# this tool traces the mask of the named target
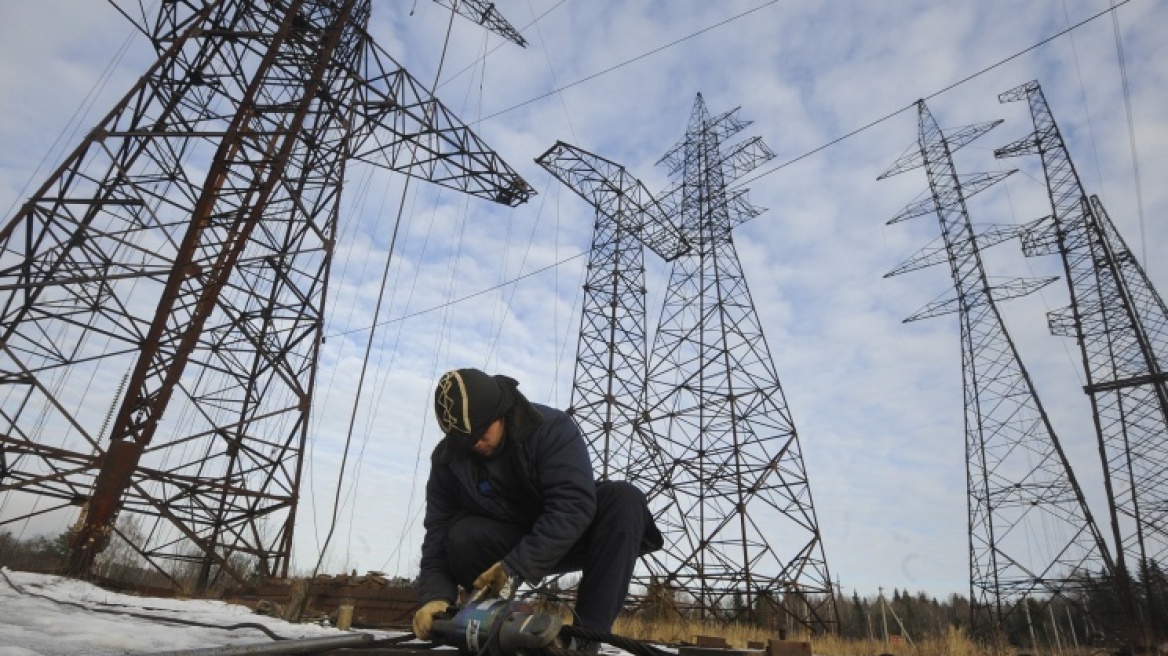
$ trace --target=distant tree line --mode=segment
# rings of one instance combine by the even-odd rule
[[[145,542],[145,535],[140,525],[132,515],[124,515],[116,522],[116,529],[106,547],[97,557],[89,574],[96,581],[135,587],[174,589],[176,581],[179,589],[187,593],[193,593],[201,564],[201,553],[192,553],[183,562],[174,562],[170,569],[164,573],[142,556],[137,547]],[[67,570],[70,554],[70,533],[66,531],[54,536],[42,535],[24,538],[7,529],[0,529],[0,567],[62,575]],[[227,559],[240,571],[258,574],[254,559],[240,554],[230,554]],[[229,576],[224,575],[216,578],[208,593],[213,595],[235,583]]]
[[[1104,577],[1085,577],[1076,583],[1075,589],[1060,596],[1032,596],[1019,605],[1005,607],[1002,611],[1003,624],[994,637],[1012,645],[1058,647],[1124,643],[1153,644],[1168,638],[1168,579],[1160,567],[1153,564],[1147,568],[1148,580],[1135,579],[1131,587],[1134,606],[1129,613],[1114,584]],[[993,629],[977,621],[988,617],[988,613],[977,613],[965,595],[953,594],[942,600],[922,592],[913,593],[894,588],[890,596],[861,597],[855,590],[848,599],[837,599],[839,630],[844,637],[881,639],[886,631],[890,635],[902,635],[909,639],[942,635],[952,627],[970,635],[989,639]]]
[[[984,623],[989,617],[988,609],[974,609],[966,596],[953,593],[942,599],[924,593],[893,588],[891,593],[863,596],[853,589],[851,596],[837,595],[836,604],[838,633],[844,638],[881,640],[885,638],[908,642],[943,637],[955,629],[971,637],[1004,642],[1015,646],[1068,647],[1126,643],[1154,644],[1168,639],[1168,578],[1158,565],[1147,566],[1148,580],[1133,580],[1134,622],[1127,621],[1129,615],[1115,585],[1102,576],[1085,576],[1075,582],[1074,591],[1058,596],[1032,596],[1022,604],[1002,608],[1003,625],[996,631]],[[734,594],[722,604],[720,620],[761,627],[775,633],[783,630],[800,632],[800,622],[794,618],[808,618],[808,609],[820,607],[822,598],[755,598],[750,606],[742,594]],[[683,594],[652,584],[643,594],[637,615],[647,619],[690,618],[700,612]]]
[[[1022,606],[1003,608],[1004,624],[996,637],[1013,645],[1038,646],[1113,644],[1126,640],[1160,642],[1168,638],[1168,576],[1158,562],[1139,569],[1143,577],[1134,577],[1131,584],[1133,608],[1129,608],[1107,577],[1086,575],[1075,584],[1075,591],[1053,598],[1032,597]],[[840,637],[882,640],[886,635],[906,642],[945,635],[954,628],[970,636],[987,636],[986,627],[973,624],[986,613],[975,613],[967,597],[953,593],[942,599],[924,593],[893,588],[890,594],[860,596],[858,591],[836,597],[837,626]],[[133,546],[145,537],[132,518],[123,518],[117,524],[118,532],[94,564],[93,577],[126,584],[168,587],[172,578],[186,588],[192,586],[197,574],[197,557],[177,565],[169,580],[147,562]],[[724,600],[717,620],[761,627],[772,632],[800,630],[795,618],[807,618],[810,608],[820,608],[823,598],[755,597],[749,604],[742,593],[736,593]],[[69,534],[23,538],[0,528],[0,567],[55,573],[64,572],[69,558]],[[640,598],[635,615],[652,622],[698,617],[697,605],[680,593],[660,584],[650,584],[647,589],[632,592]],[[561,594],[560,581],[554,580],[542,592],[553,599]],[[238,571],[255,571],[255,567],[240,559]],[[566,583],[569,589],[576,580],[570,578]]]

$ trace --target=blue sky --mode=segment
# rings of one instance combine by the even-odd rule
[[[1109,1],[848,2],[499,0],[497,6],[530,41],[523,50],[459,18],[453,24],[438,94],[537,189],[539,196],[513,210],[412,183],[352,436],[359,458],[346,474],[345,502],[328,561],[331,569],[378,569],[411,577],[416,567],[427,456],[438,436],[429,404],[432,383],[448,367],[473,366],[513,375],[533,400],[567,406],[592,210],[532,161],[560,139],[624,164],[655,192],[667,186],[666,171],[653,163],[681,138],[697,92],[715,114],[736,107],[776,154],[775,163],[787,162],[976,73],[1106,8]],[[952,286],[942,267],[884,280],[882,275],[939,235],[935,216],[886,227],[884,222],[927,187],[917,171],[878,183],[875,178],[916,139],[915,112],[904,111],[856,135],[749,183],[752,203],[770,210],[735,230],[735,240],[800,437],[830,569],[846,590],[873,595],[878,587],[968,594],[961,365],[955,316],[903,325],[900,321]],[[1037,157],[998,162],[991,152],[1032,129],[1024,104],[999,105],[996,94],[1033,79],[1041,83],[1088,190],[1098,195],[1160,289],[1168,289],[1168,192],[1160,182],[1168,175],[1168,35],[1168,4],[1131,0],[1116,10],[1130,102],[1129,125],[1112,16],[1103,17],[928,100],[942,128],[1002,118],[1006,123],[959,153],[957,167],[964,173],[1020,167],[1022,171],[969,203],[974,223],[1022,223],[1049,213]],[[0,0],[0,204],[7,217],[133,81],[151,60],[147,43],[106,3]],[[382,269],[403,184],[401,178],[354,167],[349,174],[296,544],[295,567],[311,570],[323,538]],[[1003,304],[1004,317],[1098,517],[1103,515],[1099,467],[1075,344],[1046,334],[1044,313],[1068,303],[1062,281],[1033,296]],[[437,3],[375,0],[371,31],[390,53],[427,84],[438,70],[449,14]],[[1058,275],[1056,258],[1025,259],[1016,242],[1006,242],[986,257],[991,276]],[[649,309],[653,325],[668,272],[664,264],[649,255]],[[652,54],[645,54],[756,7],[762,8]],[[1142,204],[1138,204],[1133,162],[1138,163]]]

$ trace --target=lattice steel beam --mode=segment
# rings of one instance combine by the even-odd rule
[[[699,94],[685,138],[659,161],[680,178],[660,203],[624,167],[560,141],[537,161],[597,209],[573,404],[605,477],[627,478],[646,490],[667,543],[663,552],[649,556],[649,573],[636,575],[650,595],[671,594],[676,608],[710,618],[742,620],[755,613],[785,616],[817,631],[834,629],[836,619],[833,593],[798,442],[730,235],[731,228],[762,212],[745,201],[745,191],[728,192],[725,184],[774,156],[757,137],[723,151],[723,141],[750,124],[738,118],[736,109],[711,119]],[[674,264],[670,285],[645,379],[643,309],[643,256],[635,239]],[[784,545],[774,544],[767,535],[781,536]],[[745,604],[730,609],[735,597]]]
[[[836,622],[835,599],[799,441],[734,245],[731,229],[762,211],[745,203],[743,195],[727,192],[727,183],[770,158],[770,151],[757,139],[734,148],[725,141],[748,125],[733,111],[711,118],[700,94],[696,98],[684,139],[660,161],[678,178],[662,202],[692,250],[674,260],[650,359],[644,420],[639,429],[662,449],[667,467],[664,498],[672,510],[662,517],[667,549],[654,558],[655,583],[680,590],[703,617],[724,617],[736,594],[746,602],[734,611],[741,620],[765,607],[816,631],[834,630]]]
[[[943,134],[923,101],[918,102],[919,130],[916,154],[903,155],[881,179],[923,165],[929,181],[929,194],[941,229],[956,298],[933,303],[911,319],[957,312],[961,326],[970,553],[971,612],[976,629],[998,632],[1030,602],[1043,607],[1057,597],[1078,604],[1078,594],[1093,589],[1099,579],[1111,575],[1112,563],[1073,472],[997,308],[997,297],[1019,297],[1052,281],[1012,281],[995,294],[981,260],[980,247],[1001,239],[975,236],[966,205],[966,195],[952,159],[953,150],[981,135],[998,122],[957,130],[956,144]]]
[[[1050,322],[1053,334],[1075,337],[1079,347],[1104,470],[1117,568],[1125,587],[1133,573],[1141,583],[1140,608],[1128,593],[1129,614],[1140,617],[1155,635],[1163,636],[1164,627],[1156,626],[1168,601],[1160,597],[1158,573],[1168,562],[1168,427],[1168,309],[1096,197],[1088,198],[1062,136],[1038,83],[1033,81],[1000,94],[1001,102],[1027,101],[1035,131],[995,152],[998,157],[1040,154],[1053,214],[1033,229],[1027,255],[1059,253],[1072,300],[1069,307],[1051,313]]]
[[[497,10],[494,3],[483,0],[433,0],[438,4],[448,8],[495,33],[524,48],[527,43],[519,31],[512,26]]]
[[[36,502],[2,521],[16,521],[40,513],[42,500],[83,510],[74,535],[74,570],[86,571],[108,539],[118,512],[128,511],[153,522],[136,551],[175,584],[205,586],[223,574],[242,581],[253,572],[286,574],[345,167],[357,153],[379,165],[507,205],[523,202],[534,192],[514,171],[372,42],[366,30],[370,0],[297,0],[276,5],[252,0],[218,0],[205,3],[167,2],[137,25],[152,37],[159,58],[141,79],[0,231],[0,450],[4,451],[0,493]]]

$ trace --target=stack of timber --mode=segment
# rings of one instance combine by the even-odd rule
[[[355,573],[348,575],[319,575],[312,579],[271,579],[261,584],[227,590],[224,595],[225,601],[246,606],[261,614],[276,616],[292,621],[315,621],[327,619],[335,622],[339,606],[353,606],[352,623],[354,627],[400,629],[409,630],[414,612],[417,607],[417,589],[408,582],[400,579],[391,580],[375,571],[361,576]]]

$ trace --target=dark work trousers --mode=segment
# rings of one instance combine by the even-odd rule
[[[577,625],[608,633],[624,604],[636,559],[640,554],[647,516],[645,497],[635,486],[623,481],[603,482],[597,486],[597,508],[592,522],[580,539],[550,573],[556,574],[582,570],[576,606]],[[448,529],[446,547],[449,571],[459,584],[469,591],[478,576],[512,550],[525,533],[521,527],[489,518],[470,515],[459,520]]]

